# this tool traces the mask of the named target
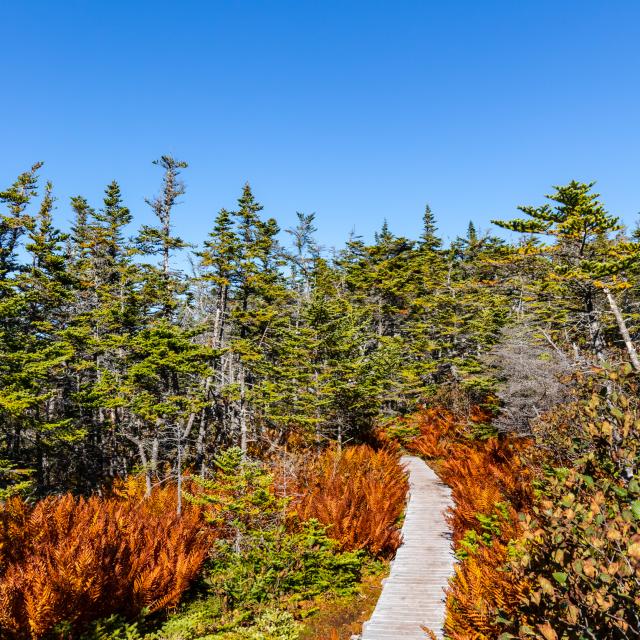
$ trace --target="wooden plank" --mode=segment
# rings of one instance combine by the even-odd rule
[[[384,580],[382,592],[371,618],[363,627],[362,640],[424,640],[428,637],[420,627],[425,626],[433,631],[438,638],[443,638],[443,627],[445,615],[445,602],[444,591],[453,572],[454,560],[451,544],[451,534],[445,519],[446,509],[452,505],[450,490],[421,459],[413,456],[403,456],[402,461],[408,471],[410,488],[404,523],[402,529],[403,542],[392,563],[389,577]]]

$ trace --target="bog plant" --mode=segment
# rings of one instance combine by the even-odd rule
[[[201,567],[211,542],[210,534],[204,529],[199,508],[189,508],[179,518],[175,513],[176,491],[171,486],[156,490],[147,500],[138,501],[135,497],[78,498],[68,495],[44,498],[31,508],[16,497],[6,502],[2,510],[0,581],[0,631],[3,638],[36,639],[51,636],[57,628],[62,635],[71,636],[91,620],[117,613],[133,619],[143,610],[152,613],[175,606]]]
[[[408,488],[407,480],[399,461],[399,453],[391,448],[374,451],[370,446],[362,445],[343,449],[329,449],[308,465],[300,470],[298,491],[300,496],[293,506],[295,513],[303,520],[313,518],[328,527],[327,532],[344,549],[353,550],[362,549],[379,556],[390,556],[401,543],[398,522],[402,512]]]

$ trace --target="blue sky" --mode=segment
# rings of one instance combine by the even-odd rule
[[[156,192],[160,175],[150,161],[166,152],[191,163],[185,175],[188,193],[176,214],[176,226],[188,241],[203,240],[219,207],[231,207],[247,179],[265,208],[284,228],[293,224],[296,211],[316,212],[321,243],[339,246],[352,228],[368,240],[386,217],[395,233],[417,236],[425,202],[430,202],[445,238],[464,232],[469,219],[488,229],[490,218],[514,216],[516,205],[539,203],[552,184],[595,179],[609,209],[633,225],[640,207],[640,1],[562,1],[288,1],[38,0],[31,2],[0,0],[2,35],[0,39],[0,182],[5,185],[37,159],[46,161],[43,175],[55,183],[60,221],[69,220],[68,196],[81,193],[97,203],[105,184],[116,177],[138,223],[150,218],[143,198]]]

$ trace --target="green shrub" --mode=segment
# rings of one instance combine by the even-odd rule
[[[362,552],[337,553],[336,543],[326,536],[324,528],[314,519],[301,524],[300,532],[288,533],[281,527],[270,530],[256,531],[245,537],[243,544],[246,550],[240,554],[236,552],[233,543],[223,541],[219,542],[213,555],[207,579],[211,591],[220,597],[231,608],[241,603],[245,606],[275,601],[285,596],[294,600],[305,600],[324,593],[346,594],[353,591],[359,580],[362,567]]]
[[[505,631],[537,637],[582,640],[600,638],[615,639],[640,638],[640,483],[640,414],[637,383],[631,372],[605,372],[585,386],[587,398],[556,414],[540,429],[540,433],[553,431],[556,444],[566,434],[561,454],[572,466],[547,470],[541,497],[532,514],[523,518],[525,542],[510,569],[522,574],[530,586],[529,596],[520,609],[522,624],[507,625]]]
[[[112,615],[112,616],[93,622],[87,631],[82,635],[81,640],[143,640],[143,636],[140,631],[138,622],[129,622],[119,615]],[[63,633],[59,634],[64,637]]]

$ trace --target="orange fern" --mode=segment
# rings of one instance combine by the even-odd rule
[[[328,534],[339,542],[344,549],[366,549],[375,555],[387,556],[395,551],[400,543],[398,520],[402,511],[408,487],[407,479],[400,464],[398,452],[390,449],[376,451],[364,444],[340,450],[330,449],[300,470],[298,481],[298,499],[294,501],[293,510],[302,519],[314,518],[329,527]]]
[[[20,552],[9,555],[0,578],[0,627],[5,637],[38,639],[47,636],[55,625],[64,620],[77,629],[90,620],[116,613],[135,617],[144,607],[153,612],[175,605],[200,568],[209,548],[211,533],[204,529],[199,511],[189,505],[180,518],[175,512],[176,492],[172,486],[155,491],[148,500],[140,500],[131,496],[78,498],[68,495],[43,499],[24,517],[25,506],[9,505],[22,525]]]

